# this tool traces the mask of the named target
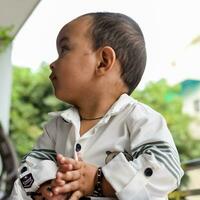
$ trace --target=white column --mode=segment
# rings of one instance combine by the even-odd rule
[[[10,109],[11,97],[12,79],[12,72],[11,55],[12,45],[11,45],[2,53],[0,53],[0,121],[6,134],[10,133],[9,132],[9,125]]]

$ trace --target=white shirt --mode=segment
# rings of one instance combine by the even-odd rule
[[[179,157],[172,137],[167,127],[166,121],[160,114],[149,107],[135,100],[124,93],[113,105],[102,119],[90,130],[86,133],[80,136],[80,117],[77,109],[72,107],[65,111],[57,113],[53,113],[54,117],[44,127],[44,132],[37,142],[36,148],[41,149],[51,149],[68,157],[72,157],[76,159],[78,155],[86,162],[102,167],[103,173],[105,177],[115,190],[117,198],[121,200],[166,200],[168,193],[177,188],[183,175],[183,171],[180,166]],[[127,160],[124,152],[132,156],[132,160]],[[79,151],[77,155],[77,147]]]

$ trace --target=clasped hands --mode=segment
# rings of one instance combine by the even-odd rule
[[[87,163],[81,160],[73,160],[75,159],[65,157],[58,153],[57,157],[58,169],[57,173],[56,178],[49,183],[45,183],[41,186],[37,192],[41,194],[41,196],[39,196],[35,197],[35,200],[77,200],[84,196],[87,196],[92,194],[94,189],[97,167],[93,165]]]

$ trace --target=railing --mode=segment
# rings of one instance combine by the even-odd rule
[[[199,195],[200,197],[200,183],[199,185],[199,189],[192,189],[184,190],[178,189],[170,194],[169,197],[170,200],[183,200],[187,198],[185,197],[193,196],[197,196]],[[200,159],[194,159],[196,160],[192,160],[182,163],[182,167],[185,173],[187,173],[189,171],[193,170],[200,169]]]
[[[11,191],[14,182],[17,177],[17,160],[15,152],[9,139],[4,133],[0,123],[0,199],[2,200],[6,200],[8,197]]]

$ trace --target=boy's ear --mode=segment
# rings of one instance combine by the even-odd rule
[[[102,75],[109,71],[113,66],[116,60],[116,55],[114,50],[110,46],[106,46],[102,48],[101,47],[99,54],[99,61],[98,65],[96,69],[96,71],[98,75]]]

